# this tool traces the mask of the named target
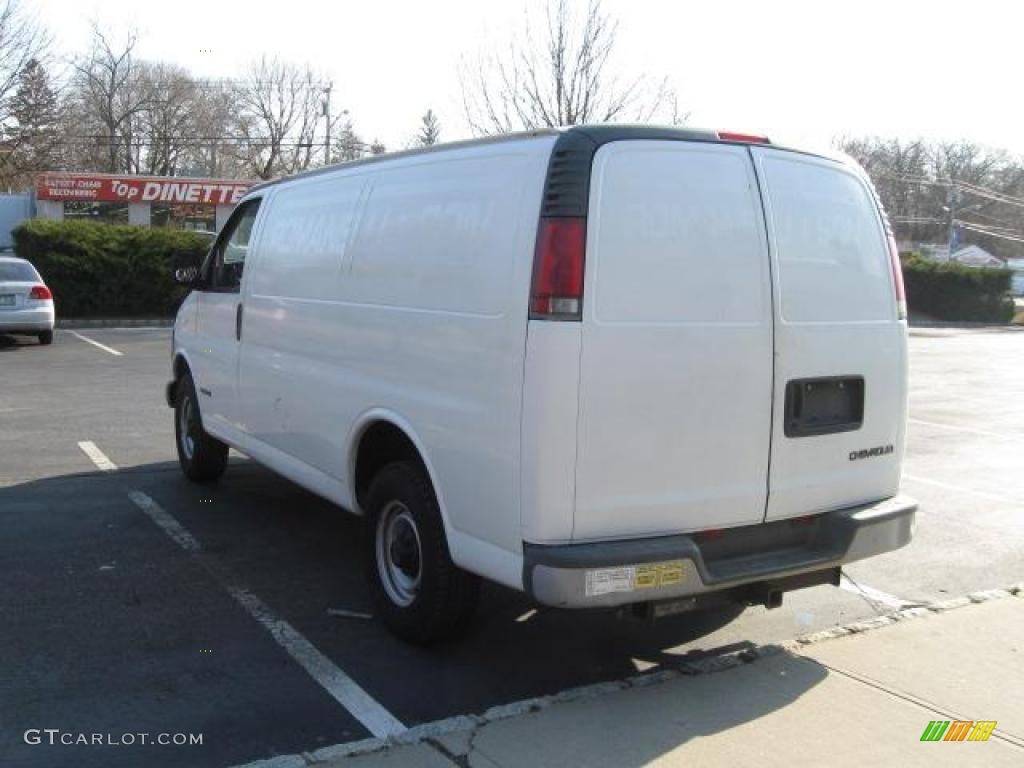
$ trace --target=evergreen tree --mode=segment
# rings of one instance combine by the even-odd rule
[[[30,176],[43,171],[56,168],[60,165],[59,140],[60,100],[44,65],[36,59],[31,59],[19,75],[18,84],[10,102],[10,112],[14,122],[10,131],[13,146],[12,159],[20,176]]]
[[[430,146],[438,143],[440,136],[440,124],[432,109],[428,109],[426,113],[421,118],[421,126],[417,136],[416,143],[421,146]]]

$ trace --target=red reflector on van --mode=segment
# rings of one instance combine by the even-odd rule
[[[724,535],[725,531],[724,529],[708,529],[695,534],[700,539],[705,540],[716,539],[720,538]]]
[[[717,134],[720,141],[724,141],[746,143],[751,143],[770,144],[770,139],[766,137],[736,132],[725,132],[719,131]]]
[[[581,316],[585,255],[586,219],[581,217],[545,218],[541,220],[536,246],[530,303],[530,315],[534,318],[547,319],[578,320]]]
[[[907,319],[907,306],[904,283],[898,248],[893,235],[889,234],[887,239],[894,281],[894,288],[896,296],[898,312],[898,319]]]

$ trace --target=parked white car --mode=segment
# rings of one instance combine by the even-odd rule
[[[55,309],[52,293],[31,263],[21,258],[0,256],[0,334],[35,335],[42,345],[52,344],[55,322]]]
[[[657,616],[725,602],[778,605],[785,590],[838,581],[841,564],[898,548],[910,540],[916,504],[899,493],[907,404],[907,335],[901,273],[888,223],[865,173],[849,160],[784,149],[756,137],[691,130],[598,126],[530,133],[418,150],[319,170],[255,187],[237,206],[196,277],[185,269],[178,277],[195,287],[176,318],[168,402],[173,408],[182,470],[196,482],[219,478],[230,446],[365,519],[366,569],[378,615],[398,635],[419,643],[454,634],[470,619],[480,576],[526,592],[541,604],[569,608],[620,606]]]

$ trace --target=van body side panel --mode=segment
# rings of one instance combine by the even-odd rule
[[[317,178],[277,188],[266,213],[264,236],[248,269],[244,335],[239,366],[239,387],[243,429],[255,439],[339,479],[337,465],[346,434],[334,435],[334,430],[346,425],[351,411],[338,389],[345,376],[337,346],[345,344],[348,329],[338,322],[336,299],[347,269],[349,249],[363,196],[371,180],[366,173]]]
[[[266,247],[257,259],[243,345],[242,389],[248,389],[247,422],[267,443],[351,487],[350,438],[361,415],[378,408],[395,413],[413,429],[436,475],[438,496],[451,536],[453,560],[487,576],[476,556],[471,564],[460,556],[460,542],[482,541],[517,555],[521,550],[519,494],[520,427],[527,310],[534,238],[544,176],[553,135],[385,161],[281,184],[268,218]]]
[[[203,290],[194,293],[196,303],[195,334],[189,342],[195,352],[192,357],[192,371],[204,423],[222,423],[232,429],[238,429],[241,417],[237,378],[240,355],[240,345],[236,335],[237,312],[245,291],[249,272],[249,258],[256,249],[266,218],[265,197],[253,196],[240,201],[239,206],[256,203],[259,207],[250,235],[248,251],[243,269],[241,286],[238,291],[226,292]]]
[[[772,327],[769,264],[763,215],[753,165],[745,147],[711,143],[631,140],[607,143],[595,153],[591,180],[583,316],[574,541],[649,536],[761,522],[766,503],[772,393]]]
[[[573,322],[552,322],[533,320],[528,325],[524,385],[522,457],[522,538],[528,542],[567,543],[572,539],[576,475],[577,425],[581,339],[581,324]]]
[[[765,520],[805,515],[892,497],[898,492],[904,445],[907,401],[907,357],[906,322],[898,320],[892,272],[881,216],[865,182],[856,169],[831,160],[764,148],[752,149],[763,186],[772,252],[776,315],[776,355],[774,421],[771,450],[770,493]],[[863,380],[862,422],[847,429],[816,434],[787,435],[787,389],[802,381],[813,388],[818,380]]]

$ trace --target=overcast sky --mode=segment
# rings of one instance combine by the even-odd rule
[[[1024,154],[1023,7],[1017,0],[931,0],[868,0],[770,1],[604,0],[605,10],[620,21],[614,67],[625,76],[642,73],[669,78],[694,126],[761,133],[789,143],[822,144],[839,135],[963,138]],[[399,0],[250,2],[224,0],[22,0],[50,29],[62,54],[84,49],[90,37],[89,20],[96,19],[114,35],[137,30],[140,57],[175,61],[206,77],[239,76],[248,62],[264,52],[311,65],[334,82],[333,108],[348,110],[360,134],[400,148],[416,133],[419,116],[430,106],[440,116],[443,140],[469,135],[462,112],[458,74],[459,59],[507,39],[511,27],[520,27],[527,8],[540,9],[544,0]]]

